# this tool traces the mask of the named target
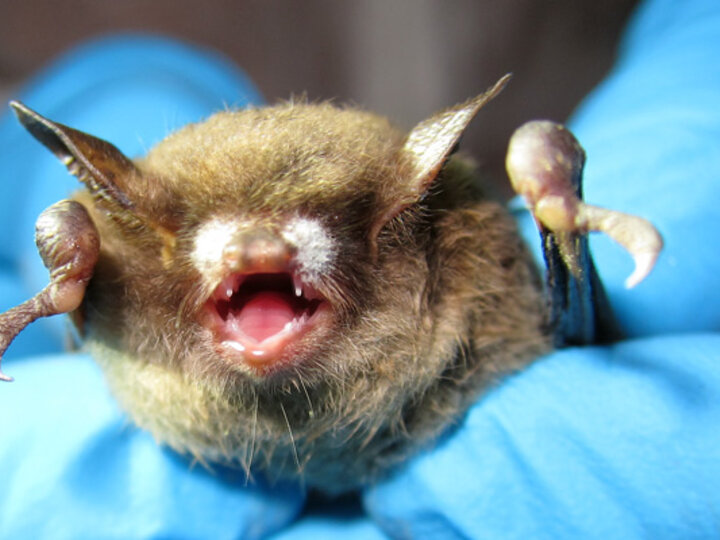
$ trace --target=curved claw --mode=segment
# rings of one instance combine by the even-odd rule
[[[663,247],[663,241],[660,234],[650,222],[640,217],[611,210],[588,205],[582,205],[577,221],[582,226],[588,229],[603,232],[621,245],[633,258],[635,265],[634,272],[625,280],[625,287],[630,288],[635,286],[649,275]]]
[[[516,192],[524,197],[536,220],[543,227],[555,233],[585,234],[590,231],[602,231],[619,243],[634,259],[635,269],[624,285],[629,288],[638,284],[650,273],[663,246],[661,235],[650,222],[639,217],[586,204],[577,195],[574,180],[581,175],[585,159],[584,151],[570,131],[563,126],[549,121],[533,121],[522,125],[511,137],[506,164],[511,183]],[[563,256],[571,269],[574,265],[571,255],[566,251]]]

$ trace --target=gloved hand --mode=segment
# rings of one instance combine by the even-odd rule
[[[473,408],[462,423],[433,450],[409,463],[400,474],[364,493],[367,513],[391,535],[418,538],[705,538],[717,536],[720,501],[720,311],[720,256],[716,237],[720,232],[720,67],[716,59],[720,44],[720,5],[713,1],[650,0],[641,6],[627,31],[615,70],[583,104],[570,125],[588,153],[584,198],[593,204],[642,215],[656,224],[665,238],[665,250],[649,279],[628,292],[622,283],[632,269],[632,260],[607,238],[593,237],[591,245],[596,264],[628,339],[612,346],[573,348],[554,352],[492,391]],[[530,244],[539,247],[532,222],[526,214],[520,221]]]

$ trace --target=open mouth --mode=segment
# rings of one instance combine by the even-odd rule
[[[330,305],[314,289],[290,272],[273,273],[238,273],[228,276],[220,283],[206,303],[203,310],[203,321],[213,334],[223,353],[233,358],[239,358],[252,367],[264,371],[276,368],[278,363],[286,363],[283,353],[316,325]]]

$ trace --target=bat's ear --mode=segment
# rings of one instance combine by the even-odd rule
[[[476,113],[505,87],[511,76],[507,74],[498,81],[486,92],[465,102],[440,112],[421,122],[410,131],[401,150],[400,163],[402,180],[401,193],[393,193],[390,205],[375,224],[372,239],[386,223],[400,212],[420,199],[433,182],[457,144],[462,134]]]
[[[429,187],[440,171],[446,160],[457,144],[462,134],[476,113],[502,90],[510,79],[510,74],[503,77],[492,87],[484,93],[465,102],[440,112],[420,123],[410,131],[403,147],[403,160],[408,168],[406,174],[409,188],[414,200],[418,199]]]
[[[10,105],[21,123],[35,138],[45,146],[63,162],[71,173],[80,179],[94,196],[118,205],[125,210],[134,210],[134,204],[127,196],[129,180],[140,175],[133,163],[113,145],[108,142],[50,120],[17,101],[11,101]]]

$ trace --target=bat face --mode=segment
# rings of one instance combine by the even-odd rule
[[[385,241],[386,231],[373,240],[369,235],[396,172],[403,137],[375,116],[308,105],[220,114],[205,123],[178,133],[137,164],[139,174],[155,188],[153,222],[161,224],[139,229],[133,221],[129,227],[101,211],[90,211],[101,232],[103,247],[93,281],[89,285],[86,305],[97,314],[87,316],[88,333],[101,331],[104,340],[120,343],[118,348],[145,351],[157,362],[200,375],[210,373],[238,384],[279,385],[300,372],[304,383],[314,382],[328,374],[360,369],[351,362],[320,359],[336,348],[336,356],[367,340],[376,348],[373,329],[365,337],[347,338],[359,319],[392,304],[398,291],[377,285],[379,263],[403,265],[402,271],[412,283],[412,303],[417,305],[426,278],[414,271],[423,249],[414,245],[423,239],[414,229],[401,230],[406,246],[397,249],[398,239]],[[309,146],[306,134],[316,128],[321,116],[322,135]],[[227,133],[245,133],[244,137],[228,141]],[[112,324],[98,329],[98,320],[113,320]],[[359,131],[364,145],[355,143]],[[373,256],[371,245],[381,242]],[[116,313],[120,297],[122,314]],[[357,124],[348,130],[348,120]]]
[[[95,360],[101,365],[114,392],[136,423],[176,449],[206,460],[238,464],[250,472],[261,468],[270,478],[301,477],[306,485],[336,493],[375,480],[448,427],[498,375],[522,366],[548,348],[549,338],[542,289],[512,222],[501,206],[481,196],[468,166],[451,155],[463,130],[477,110],[501,89],[504,79],[486,94],[431,117],[406,135],[376,115],[327,105],[296,104],[221,113],[172,135],[134,163],[108,143],[52,122],[18,105],[19,117],[30,132],[59,156],[86,186],[55,222],[66,236],[94,230],[101,241],[84,267],[92,266],[92,277],[61,274],[56,281],[85,287],[82,303],[73,315]]]
[[[324,106],[291,105],[272,108],[220,114],[204,123],[180,132],[158,146],[138,165],[143,175],[162,185],[165,211],[162,226],[171,231],[174,246],[155,261],[164,267],[157,271],[175,273],[173,280],[186,283],[168,305],[166,315],[199,327],[198,339],[221,360],[223,368],[260,381],[283,379],[289,369],[312,370],[320,349],[328,349],[339,329],[351,327],[359,312],[378,302],[377,293],[371,282],[372,266],[369,231],[379,217],[377,210],[397,168],[402,136],[380,118]],[[157,298],[161,291],[153,292],[139,296]],[[227,133],[243,133],[242,137],[228,138]]]

